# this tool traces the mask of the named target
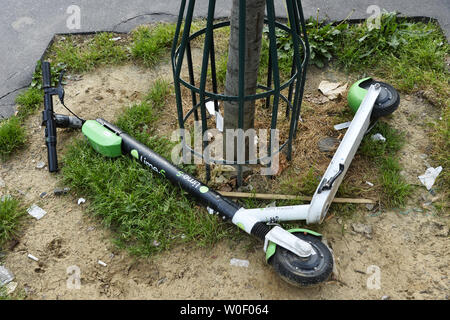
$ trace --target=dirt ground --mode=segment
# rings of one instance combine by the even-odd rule
[[[448,216],[437,215],[433,205],[425,205],[432,197],[424,187],[419,187],[405,209],[379,213],[368,211],[363,205],[350,220],[332,218],[327,220],[322,231],[334,253],[336,270],[331,280],[314,288],[299,289],[291,286],[280,279],[270,267],[265,264],[262,246],[256,248],[232,241],[224,241],[211,248],[196,248],[182,246],[149,259],[133,257],[113,244],[111,233],[84,213],[89,202],[78,205],[77,200],[88,195],[70,193],[56,197],[52,191],[61,184],[58,175],[50,174],[46,168],[36,169],[37,162],[48,162],[38,113],[27,120],[28,146],[1,165],[0,174],[6,185],[0,190],[0,194],[10,193],[21,198],[28,205],[35,203],[48,212],[41,220],[27,219],[21,235],[11,246],[3,262],[14,274],[18,286],[16,291],[25,295],[27,299],[380,299],[387,296],[392,299],[449,299],[449,273],[450,251]],[[151,73],[135,65],[102,68],[74,80],[67,80],[65,102],[77,113],[88,119],[98,117],[113,119],[129,104],[140,99],[147,91],[153,81],[160,76],[171,80],[169,65],[164,64]],[[438,116],[438,111],[417,96],[402,96],[401,105],[388,122],[407,132],[407,144],[400,153],[405,175],[409,183],[418,184],[417,176],[424,173],[427,167],[426,151],[429,146],[426,129],[418,124]],[[340,75],[327,69],[316,71],[309,75],[306,93],[315,97],[320,80],[332,80]],[[76,132],[58,131],[58,151],[60,155],[67,141],[82,135]],[[165,125],[176,127],[176,114],[174,109],[166,111],[163,121]],[[373,229],[369,235],[353,232],[352,223],[361,223]],[[71,287],[74,267],[80,271],[81,282],[78,289]],[[248,268],[229,265],[231,257],[250,261]],[[372,281],[377,274],[373,271],[379,271],[380,286],[374,288]],[[55,100],[55,112],[65,113],[59,104]],[[38,262],[28,259],[28,253],[38,257]],[[39,197],[44,192],[48,193],[44,198]],[[100,259],[106,266],[99,264]]]

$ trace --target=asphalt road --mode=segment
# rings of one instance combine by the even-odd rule
[[[15,109],[14,99],[16,95],[30,84],[36,61],[40,58],[55,33],[65,33],[99,31],[112,31],[127,32],[140,24],[162,21],[174,21],[178,14],[180,0],[129,0],[125,1],[113,0],[81,0],[77,1],[61,0],[24,0],[20,1],[6,0],[0,0],[2,9],[0,13],[0,49],[2,53],[0,67],[0,117],[7,117],[14,113]],[[306,16],[316,16],[318,7],[321,17],[336,21],[346,18],[353,8],[355,11],[351,17],[355,19],[368,18],[367,8],[371,5],[376,5],[388,11],[397,11],[406,16],[437,18],[448,39],[450,39],[450,0],[341,0],[303,0],[303,6]],[[221,0],[216,3],[216,18],[228,17],[231,6],[231,0]],[[197,0],[195,15],[199,17],[205,17],[207,9],[208,0]],[[276,0],[276,11],[283,15],[285,11],[282,0]],[[73,17],[78,13],[70,9],[73,4],[79,8],[79,27]]]

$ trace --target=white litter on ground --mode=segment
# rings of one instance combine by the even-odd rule
[[[350,124],[351,126],[351,121],[347,121],[349,122],[339,123],[341,124],[336,124],[334,127],[334,129],[338,131],[344,129],[349,128]]]
[[[14,280],[14,276],[10,270],[5,267],[0,265],[0,286],[6,285],[7,284],[13,280]]]
[[[328,99],[333,100],[337,99],[340,96],[344,94],[347,89],[347,84],[346,82],[343,86],[340,82],[335,83],[324,80],[320,83],[318,88],[320,92],[328,98]]]
[[[47,212],[41,208],[39,207],[35,204],[34,204],[26,210],[32,216],[38,220],[45,216]]]
[[[217,111],[216,114],[216,128],[221,132],[223,132],[224,122],[223,116],[221,115],[219,111]]]
[[[249,262],[248,260],[244,260],[233,258],[230,261],[230,265],[239,267],[243,267],[247,268],[249,266]]]
[[[40,260],[36,257],[30,254],[28,254],[27,257],[37,262],[38,261]]]
[[[102,265],[102,266],[106,267],[108,265],[106,263],[100,260],[98,260],[98,264]]]
[[[210,101],[206,102],[205,106],[207,110],[210,115],[215,115],[215,108],[214,101]]]
[[[371,136],[372,141],[380,141],[385,142],[386,140],[386,138],[382,135],[379,133],[375,134]]]
[[[443,169],[442,166],[435,167],[437,168],[430,167],[425,171],[424,175],[418,176],[418,177],[422,184],[426,186],[427,190],[430,190],[434,184],[437,177]]]
[[[79,205],[86,202],[87,201],[83,198],[79,198],[77,204],[78,202],[78,206]]]

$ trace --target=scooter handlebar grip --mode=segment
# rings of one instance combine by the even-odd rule
[[[49,133],[48,126],[45,130],[46,135],[46,140],[48,159],[48,167],[50,172],[54,172],[58,171],[58,165],[56,147],[56,135],[51,135],[53,134]]]
[[[42,63],[42,70],[43,82],[43,86],[44,88],[52,86],[51,85],[51,76],[50,63],[46,61],[45,61],[43,62]]]

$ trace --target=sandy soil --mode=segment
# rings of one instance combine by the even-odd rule
[[[262,246],[254,246],[233,241],[224,241],[211,248],[180,247],[148,259],[131,257],[128,253],[114,246],[110,232],[84,213],[89,201],[79,206],[76,199],[87,195],[70,193],[62,196],[53,196],[53,190],[60,185],[58,175],[48,174],[47,167],[38,170],[35,165],[40,161],[46,162],[46,151],[39,114],[27,121],[28,145],[0,167],[0,174],[6,185],[0,190],[0,194],[10,193],[20,197],[30,206],[34,202],[48,212],[41,220],[27,219],[21,235],[10,247],[3,264],[14,273],[18,287],[15,292],[24,293],[27,299],[381,299],[384,295],[394,299],[448,299],[450,250],[448,216],[437,215],[432,205],[423,205],[431,196],[424,187],[419,187],[406,209],[383,212],[370,212],[363,205],[351,220],[331,218],[324,225],[323,232],[329,245],[334,251],[336,270],[331,280],[317,287],[305,289],[295,288],[282,281],[264,261]],[[139,100],[158,76],[171,76],[169,65],[160,66],[152,73],[132,65],[111,68],[103,68],[82,76],[79,81],[69,80],[66,89],[66,102],[73,110],[86,118],[101,117],[112,120],[129,104]],[[403,98],[399,109],[388,122],[407,132],[408,142],[400,155],[405,175],[410,183],[418,184],[417,175],[425,173],[427,157],[423,156],[429,146],[426,130],[421,125],[438,114],[433,107],[414,95]],[[331,79],[337,75],[325,70],[317,72],[309,79],[307,92],[315,96],[318,82],[323,79]],[[58,131],[58,150],[60,155],[67,141],[80,136],[78,132]],[[73,266],[79,267],[81,280],[79,289],[70,288]],[[369,236],[352,231],[352,224],[358,222],[373,229]],[[230,258],[249,259],[249,268],[230,266]],[[163,118],[166,125],[177,126],[174,108]],[[370,285],[374,270],[380,270],[380,288],[375,289]],[[29,253],[39,258],[38,263],[26,257]],[[55,102],[55,111],[65,113],[59,104]],[[99,265],[99,259],[107,265]],[[40,198],[43,191],[48,195]]]

